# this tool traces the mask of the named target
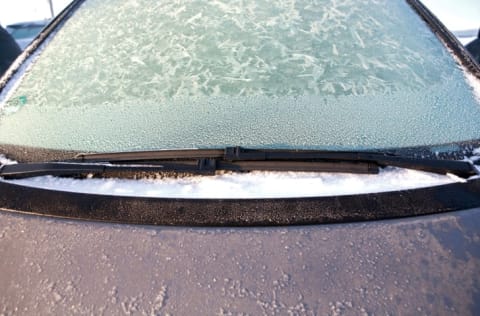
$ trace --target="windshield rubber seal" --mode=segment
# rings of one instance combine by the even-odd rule
[[[192,199],[133,197],[77,193],[36,188],[0,181],[0,210],[18,213],[24,213],[82,220],[111,222],[127,224],[185,226],[269,226],[326,224],[389,219],[443,213],[480,207],[480,179],[476,178],[463,183],[456,183],[417,189],[355,195],[299,198],[235,199]]]

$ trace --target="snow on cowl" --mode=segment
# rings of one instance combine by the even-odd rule
[[[297,172],[264,172],[258,171],[247,173],[225,173],[212,176],[198,176],[175,178],[149,179],[118,179],[114,178],[102,179],[77,179],[46,176],[17,180],[0,180],[29,187],[41,188],[62,191],[107,195],[147,197],[182,198],[269,198],[294,197],[332,196],[394,191],[435,186],[457,182],[462,182],[466,180],[449,174],[442,175],[394,167],[388,167],[381,170],[379,174],[373,175],[338,173]],[[0,164],[16,163],[0,156]],[[474,161],[480,157],[472,157],[468,160]],[[474,153],[480,156],[480,148]]]

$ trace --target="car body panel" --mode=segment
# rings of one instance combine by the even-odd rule
[[[300,315],[445,314],[478,314],[480,297],[480,208],[472,210],[406,219],[345,224],[264,228],[192,228],[124,225],[55,219],[35,216],[4,213],[0,214],[0,252],[3,258],[0,262],[0,307],[3,314],[96,314],[247,315]]]
[[[129,225],[61,219],[8,212],[7,207],[20,200],[27,205],[19,212],[43,205],[26,195],[10,195],[5,188],[2,193],[6,201],[0,208],[0,314],[45,314],[206,315],[218,314],[223,315],[300,315],[445,314],[480,314],[480,233],[480,208],[440,214],[389,220],[308,226],[204,228]],[[459,194],[453,199],[432,188],[432,192],[447,205],[454,200],[465,200],[465,195]],[[371,213],[376,213],[370,206],[378,200],[361,196],[360,205]],[[37,41],[27,48],[26,56],[42,44],[49,32],[42,32]],[[80,206],[102,212],[87,194]],[[61,202],[50,198],[42,201],[47,204],[42,210],[46,212]],[[412,211],[411,200],[397,191],[397,197],[406,203],[405,211]],[[257,216],[258,205],[247,205],[242,201],[243,209]],[[285,206],[281,210],[296,216],[302,209]],[[422,198],[419,206],[438,209],[434,203]],[[205,214],[206,209],[196,201],[191,206],[196,212]],[[117,199],[119,206],[114,212],[121,215],[126,199]],[[311,208],[320,213],[328,210],[317,204]],[[16,69],[11,68],[5,79],[13,78]],[[140,206],[132,204],[131,211],[141,212]],[[61,20],[57,18],[49,29],[53,30]],[[53,127],[54,135],[66,136]],[[392,200],[382,207],[396,206]],[[418,6],[417,1],[409,0],[409,4]],[[443,40],[448,39],[451,34],[443,34]],[[456,45],[456,40],[452,40],[446,44]],[[363,123],[356,117],[350,121]],[[456,55],[463,56],[463,48]],[[440,132],[443,125],[434,131]],[[32,151],[23,152],[30,156]]]

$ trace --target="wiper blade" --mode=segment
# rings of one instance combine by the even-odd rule
[[[465,178],[478,174],[471,162],[463,161],[418,158],[408,157],[389,154],[384,152],[364,151],[333,151],[311,150],[291,150],[275,149],[271,150],[259,149],[251,149],[239,147],[227,147],[224,149],[200,149],[135,152],[96,154],[80,154],[75,157],[84,162],[91,161],[107,161],[111,163],[126,162],[138,162],[159,159],[194,159],[207,158],[230,162],[262,161],[278,163],[282,161],[321,162],[334,162],[367,163],[374,164],[379,167],[384,167],[391,166],[442,174],[450,173]],[[374,169],[370,166],[370,170]]]
[[[231,162],[208,158],[203,158],[198,160],[188,161],[162,161],[152,162],[147,165],[140,164],[134,165],[99,164],[85,163],[57,162],[33,163],[26,163],[7,165],[0,167],[0,177],[7,179],[17,179],[48,175],[55,176],[85,177],[92,176],[136,178],[153,174],[169,175],[186,174],[213,175],[218,171],[246,172],[255,170],[270,171],[322,172],[338,172],[362,174],[373,174],[378,173],[378,166],[369,163],[314,161],[310,162],[294,161],[246,161]]]
[[[122,152],[106,153],[79,154],[71,161],[92,162],[136,162],[156,160],[181,159],[190,159],[213,158],[222,158],[224,154],[225,150],[221,149],[181,149],[179,150],[167,150],[145,151]]]
[[[164,173],[169,172],[202,173],[202,167],[191,163],[167,165],[149,166],[151,165],[120,165],[102,164],[82,163],[60,162],[45,162],[43,163],[25,163],[6,165],[0,167],[0,177],[7,179],[17,179],[48,175],[53,176],[85,177],[99,175],[114,177],[128,177],[137,176],[141,174]],[[207,165],[203,173],[207,174],[211,173]]]
[[[378,152],[361,152],[302,150],[276,150],[248,149],[240,147],[228,147],[224,149],[196,149],[109,153],[81,154],[68,161],[60,162],[28,163],[2,166],[0,170],[0,176],[8,179],[29,177],[43,175],[68,176],[77,176],[81,177],[91,174],[105,176],[135,176],[151,173],[167,174],[172,173],[203,174],[213,174],[220,170],[240,172],[257,170],[268,171],[300,171],[323,172],[336,172],[370,174],[378,173],[380,168],[390,166],[424,171],[442,174],[450,173],[465,178],[478,174],[474,166],[466,161],[458,161],[414,158],[399,156]]]

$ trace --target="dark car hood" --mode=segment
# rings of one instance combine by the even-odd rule
[[[265,314],[319,315],[334,314],[478,314],[480,298],[480,209],[407,219],[348,224],[268,228],[183,228],[140,226],[73,221],[4,213],[0,213],[0,271],[1,313],[44,314],[204,314]]]

